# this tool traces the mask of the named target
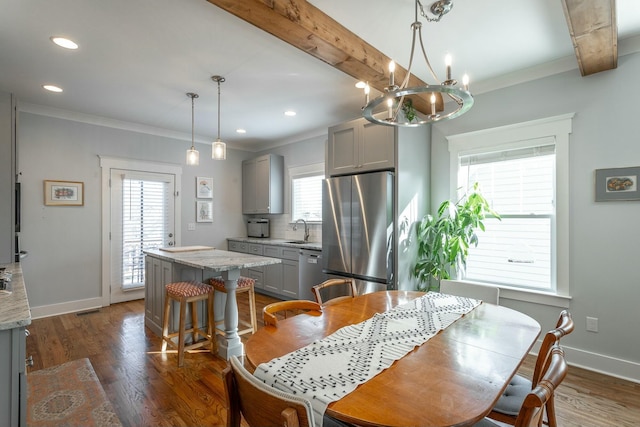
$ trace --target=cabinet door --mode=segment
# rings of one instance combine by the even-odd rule
[[[362,125],[361,136],[359,143],[359,162],[360,170],[370,170],[393,169],[395,165],[395,160],[394,128],[390,126],[384,126],[365,121]]]
[[[281,292],[284,296],[294,299],[298,299],[299,285],[299,262],[297,261],[283,259],[282,261],[283,281],[283,288]]]
[[[247,160],[242,163],[242,209],[244,214],[251,214],[256,212],[256,161],[255,160]]]
[[[270,183],[270,157],[268,156],[262,156],[256,159],[255,188],[255,213],[270,213],[270,196],[271,192]]]
[[[333,127],[329,129],[328,142],[328,174],[333,175],[353,172],[358,166],[358,145],[360,129],[356,122],[349,122],[344,124]]]

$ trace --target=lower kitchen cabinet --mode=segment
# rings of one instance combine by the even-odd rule
[[[0,330],[0,382],[3,386],[0,390],[0,425],[13,427],[26,426],[26,407],[27,399],[26,366],[25,360],[26,348],[25,327],[18,327],[10,329]]]
[[[287,299],[299,299],[299,249],[275,245],[265,244],[261,245],[239,241],[229,240],[228,247],[230,251],[252,253],[282,260],[282,264],[277,264],[261,267],[259,271],[250,269],[242,274],[256,279],[256,287],[258,291],[262,290],[270,295]],[[257,283],[260,278],[260,285]],[[260,249],[255,247],[260,245]]]

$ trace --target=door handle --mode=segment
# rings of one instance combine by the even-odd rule
[[[168,246],[173,246],[174,244],[173,240],[172,242],[171,240],[169,243],[168,241]]]

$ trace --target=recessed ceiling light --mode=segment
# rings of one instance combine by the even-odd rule
[[[62,37],[50,37],[51,41],[53,42],[57,45],[64,48],[73,50],[78,49],[78,45],[76,43],[69,39]]]
[[[289,111],[285,111],[284,113],[286,116],[290,116],[291,117],[296,116],[297,113],[295,111],[287,110]]]
[[[42,87],[47,90],[49,91],[58,93],[63,92],[63,89],[57,86],[53,85],[43,85]]]
[[[358,81],[355,85],[356,88],[362,89],[366,87],[366,83],[363,81]]]
[[[246,132],[246,130],[244,129],[236,129],[236,132],[239,134],[245,134]]]

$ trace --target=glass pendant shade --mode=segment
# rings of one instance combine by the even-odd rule
[[[219,160],[226,160],[226,143],[223,142],[219,139],[218,139],[212,143],[212,159]]]
[[[187,165],[199,165],[199,151],[194,148],[196,147],[192,146],[191,148],[186,151],[186,161]]]

